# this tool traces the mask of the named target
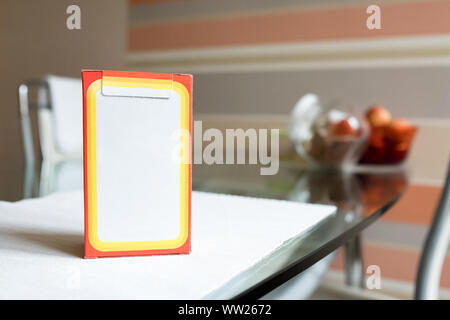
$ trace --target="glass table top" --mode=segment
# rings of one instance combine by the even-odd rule
[[[246,196],[287,200],[307,203],[328,204],[337,206],[337,214],[326,219],[313,229],[295,239],[287,246],[271,255],[239,276],[234,278],[210,298],[258,298],[263,296],[292,278],[301,274],[310,267],[356,237],[367,227],[373,223],[395,203],[407,185],[406,173],[397,170],[389,173],[379,173],[369,170],[360,170],[352,173],[329,170],[310,169],[282,161],[277,175],[267,176],[260,175],[259,166],[245,165],[193,165],[193,190]],[[52,175],[57,182],[66,177],[75,181],[73,188],[79,189],[82,185],[82,163],[64,164],[72,169],[71,174]],[[35,176],[25,172],[16,177],[24,183],[24,190],[12,198],[19,199],[39,186],[44,184],[34,181]],[[6,179],[1,179],[2,183],[10,183],[11,175]],[[279,212],[280,219],[283,219],[283,212]],[[56,183],[44,183],[48,186]],[[6,199],[1,194],[0,199]]]
[[[271,176],[261,176],[257,167],[247,166],[198,166],[193,168],[193,189],[197,190],[255,197],[270,198],[310,203],[336,205],[338,214],[327,219],[312,230],[296,239],[284,252],[279,252],[265,260],[263,264],[258,265],[235,281],[228,291],[223,293],[224,298],[260,298],[286,281],[302,272],[355,237],[387,211],[399,198],[407,183],[406,173],[399,171],[376,173],[369,169],[356,171],[352,173],[333,170],[310,169],[281,162],[278,174]],[[284,213],[280,212],[280,220]]]

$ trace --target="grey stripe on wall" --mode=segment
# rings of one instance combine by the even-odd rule
[[[394,116],[414,118],[450,118],[450,67],[424,66],[416,67],[362,68],[323,70],[308,70],[261,72],[227,73],[208,73],[196,75],[194,89],[194,113],[246,114],[276,114],[287,115],[298,99],[306,93],[313,92],[323,96],[326,100],[337,99],[351,103],[362,109],[374,103],[381,103],[388,107],[392,112]]]
[[[328,0],[324,1],[310,0],[232,0],[191,0],[189,1],[172,1],[130,6],[129,13],[129,20],[131,24],[164,22],[178,20],[185,20],[201,18],[213,18],[217,16],[247,14],[252,14],[260,12],[267,12],[285,10],[298,10],[312,8],[326,8],[345,5],[351,5],[365,3],[372,3],[368,0]]]

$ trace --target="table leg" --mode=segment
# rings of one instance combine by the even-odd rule
[[[345,244],[345,262],[346,282],[347,286],[364,288],[364,277],[363,262],[362,251],[361,238],[359,234]]]

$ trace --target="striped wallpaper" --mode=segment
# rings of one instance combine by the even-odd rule
[[[209,59],[211,54],[218,54],[216,50],[225,50],[224,57],[234,53],[233,59],[241,59],[239,48],[246,48],[246,61],[255,56],[264,56],[273,47],[289,44],[331,43],[331,53],[333,43],[339,42],[356,41],[349,50],[358,50],[358,41],[377,39],[412,39],[416,36],[433,38],[433,50],[440,50],[439,36],[450,36],[450,0],[394,1],[332,0],[323,1],[307,0],[226,0],[129,0],[129,29],[128,50],[130,56],[141,56],[139,68],[159,66],[152,60],[160,60],[167,56],[174,56],[178,67],[186,63],[183,52],[190,52],[189,59],[202,52],[199,59]],[[377,264],[382,268],[382,277],[409,282],[414,282],[422,244],[441,191],[439,186],[412,185],[394,208],[364,234],[364,253],[366,265]],[[366,7],[374,2],[381,6],[382,30],[368,30],[366,26]],[[441,282],[443,287],[450,289],[450,255],[445,260]],[[342,255],[338,255],[333,264],[334,269],[343,269]],[[422,48],[420,43],[415,47],[405,47],[403,55]],[[439,53],[445,57],[450,57],[450,49]],[[377,49],[369,46],[368,51]],[[250,45],[255,51],[248,50]],[[432,54],[426,51],[424,55]]]
[[[382,30],[369,30],[366,26],[366,7],[375,1],[321,1],[319,6],[317,1],[244,1],[193,0],[187,1],[165,0],[130,0],[130,22],[128,47],[130,52],[141,52],[182,49],[259,45],[337,40],[365,39],[395,37],[406,37],[418,35],[431,35],[450,34],[450,20],[448,16],[450,9],[450,1],[379,1],[381,9]]]

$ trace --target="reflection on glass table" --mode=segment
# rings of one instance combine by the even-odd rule
[[[345,246],[346,258],[346,280],[348,285],[363,286],[363,268],[360,238],[360,233],[390,208],[399,198],[407,183],[406,176],[403,172],[385,173],[362,172],[356,173],[328,170],[311,170],[281,164],[278,174],[273,176],[260,176],[258,168],[250,166],[193,166],[193,189],[203,191],[296,201],[309,203],[330,204],[337,206],[338,210],[335,216],[326,220],[316,228],[297,240],[287,251],[268,258],[266,263],[257,265],[238,281],[231,290],[236,293],[238,298],[253,298],[262,297],[273,290],[284,286],[299,287],[292,282],[308,282],[308,276],[301,277],[314,268],[327,268],[331,260],[328,256],[341,246]],[[271,293],[265,297],[274,297]],[[283,213],[279,212],[282,220]]]

